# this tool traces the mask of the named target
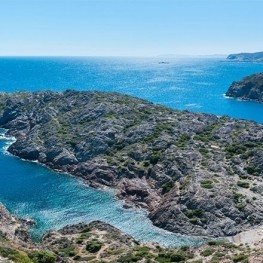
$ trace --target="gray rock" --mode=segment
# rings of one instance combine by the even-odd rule
[[[67,172],[82,179],[92,187],[110,187],[116,190],[116,195],[131,204],[147,208],[149,212],[149,217],[155,225],[176,232],[186,234],[220,236],[232,235],[261,223],[263,219],[263,204],[261,187],[263,174],[263,126],[252,122],[205,114],[197,114],[186,111],[182,112],[176,111],[135,98],[115,93],[67,91],[61,92],[28,92],[8,94],[0,93],[0,126],[9,129],[7,134],[16,137],[16,142],[9,147],[9,152],[24,159],[37,161],[51,168]]]

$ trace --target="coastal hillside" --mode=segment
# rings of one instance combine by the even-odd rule
[[[263,73],[258,73],[260,74],[254,74],[250,76],[246,77],[241,80],[237,82],[233,82],[226,93],[226,96],[237,98],[244,100],[250,100],[254,101],[263,102]]]
[[[5,263],[74,263],[81,262],[100,263],[105,262],[114,263],[118,262],[122,263],[139,262],[159,263],[182,262],[196,263],[205,262],[252,262],[250,263],[262,262],[263,258],[262,249],[262,243],[253,244],[252,246],[246,246],[218,240],[210,240],[205,244],[199,247],[185,247],[174,249],[161,247],[157,244],[143,244],[108,224],[99,221],[95,221],[88,224],[82,223],[65,227],[57,231],[50,231],[43,236],[41,241],[37,243],[33,243],[27,233],[27,226],[21,227],[21,220],[14,217],[1,205],[0,208],[0,262]]]
[[[117,197],[126,201],[127,206],[134,205],[146,208],[149,212],[149,217],[155,225],[170,231],[192,235],[217,236],[232,236],[242,231],[261,225],[263,218],[263,171],[263,126],[256,123],[211,115],[177,111],[139,99],[115,93],[91,92],[81,92],[69,90],[62,93],[49,91],[43,92],[21,92],[10,94],[4,93],[0,94],[0,127],[8,129],[7,134],[18,139],[8,148],[9,152],[24,159],[37,161],[53,169],[64,171],[81,178],[88,184],[94,187],[109,187],[116,190]]]
[[[227,59],[230,60],[241,62],[263,62],[263,52],[256,52],[254,53],[242,53],[232,54],[228,55]]]

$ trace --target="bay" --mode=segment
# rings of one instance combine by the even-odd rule
[[[263,104],[252,102],[247,102],[226,98],[224,94],[232,82],[248,75],[263,71],[263,64],[251,63],[238,63],[225,61],[221,58],[185,58],[181,59],[169,58],[146,58],[119,58],[65,57],[1,57],[0,62],[0,91],[4,92],[46,90],[62,91],[68,89],[110,91],[119,92],[138,97],[176,109],[222,115],[251,120],[263,123]],[[93,189],[85,185],[79,180],[70,176],[52,171],[36,163],[23,161],[6,153],[6,147],[11,141],[3,137],[0,141],[0,163],[1,167],[0,180],[0,201],[14,214],[21,217],[34,219],[37,224],[31,230],[32,235],[36,240],[46,231],[52,229],[58,229],[66,225],[81,222],[89,222],[93,220],[102,220],[111,224],[138,239],[144,241],[154,241],[167,246],[190,245],[197,244],[200,240],[193,237],[180,236],[154,227],[148,219],[145,211],[137,209],[126,210],[122,208],[123,203],[115,199],[112,192]]]
[[[123,202],[115,199],[113,192],[100,190],[89,187],[80,180],[66,174],[52,171],[34,162],[24,161],[9,154],[6,150],[13,141],[3,136],[0,139],[0,165],[1,169],[0,178],[0,200],[7,208],[12,213],[19,217],[34,220],[36,225],[30,229],[31,234],[35,241],[39,240],[46,231],[59,229],[66,225],[84,222],[88,223],[94,220],[100,220],[113,225],[124,232],[131,235],[138,240],[145,242],[157,242],[165,246],[195,245],[203,241],[199,238],[175,234],[155,227],[147,217],[146,211],[139,209],[123,209]],[[5,130],[0,130],[3,135]]]

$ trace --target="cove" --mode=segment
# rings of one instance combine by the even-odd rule
[[[3,136],[5,130],[0,130],[2,137],[0,137],[0,165],[1,169],[0,178],[0,200],[7,208],[10,212],[18,217],[31,219],[35,221],[36,225],[30,229],[32,237],[37,240],[48,230],[61,228],[66,225],[82,222],[90,222],[94,220],[101,220],[110,224],[139,240],[146,242],[157,242],[162,245],[173,247],[185,245],[196,245],[202,242],[201,238],[187,236],[171,233],[153,226],[145,211],[138,209],[124,209],[121,201],[115,199],[113,192],[94,189],[89,187],[79,180],[66,174],[52,171],[45,167],[33,162],[24,161],[7,153],[6,149],[12,140]]]

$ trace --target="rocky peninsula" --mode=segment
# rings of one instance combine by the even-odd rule
[[[211,115],[177,111],[139,99],[115,93],[68,91],[62,93],[49,91],[43,92],[21,92],[9,94],[5,93],[0,94],[0,127],[8,129],[7,135],[16,136],[16,142],[9,147],[9,152],[24,159],[37,161],[53,169],[64,171],[81,178],[88,184],[94,187],[109,187],[115,189],[119,198],[124,199],[127,203],[148,209],[150,218],[154,224],[167,230],[184,234],[211,236],[231,236],[245,230],[260,226],[263,219],[263,126],[252,122]]]
[[[263,102],[263,73],[257,73],[259,74],[254,74],[250,76],[248,76],[237,82],[233,82],[226,93],[226,97],[227,96],[244,100],[248,100],[260,102]]]
[[[252,53],[243,53],[231,54],[226,58],[229,60],[240,62],[263,62],[263,52],[256,52]]]

